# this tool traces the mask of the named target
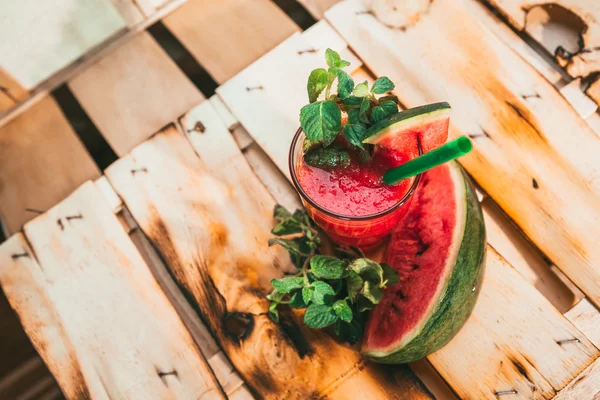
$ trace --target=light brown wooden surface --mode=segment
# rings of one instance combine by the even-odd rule
[[[211,0],[190,0],[177,10],[163,19],[164,23],[218,83],[223,83],[298,30],[298,26],[271,0],[221,0],[216,2]]]
[[[478,301],[472,314],[467,323],[450,343],[428,358],[438,371],[462,398],[496,399],[495,393],[508,390],[516,390],[519,394],[512,397],[520,399],[541,398],[550,398],[567,384],[600,355],[598,349],[564,317],[538,292],[502,259],[492,248],[488,247],[485,277]],[[563,339],[580,339],[577,343],[557,344]]]
[[[125,22],[111,3],[103,0],[89,0],[85,2],[74,0],[55,0],[51,2],[41,2],[34,0],[22,0],[18,1],[3,1],[1,6],[0,23],[0,37],[6,38],[0,42],[1,66],[21,85],[27,89],[31,89],[55,72],[62,68],[125,27]]]
[[[553,399],[557,400],[596,400],[600,399],[600,359],[598,359],[575,379]]]
[[[437,1],[413,28],[403,31],[387,29],[371,15],[355,15],[361,9],[358,1],[349,0],[329,10],[327,17],[339,30],[371,69],[378,75],[388,75],[396,84],[398,94],[407,107],[445,100],[454,105],[452,121],[461,131],[453,129],[452,135],[467,134],[474,138],[475,151],[460,161],[482,187],[552,261],[596,303],[600,303],[600,271],[594,266],[600,264],[600,250],[593,238],[600,234],[600,177],[596,155],[600,150],[600,139],[572,109],[551,85],[501,41],[479,26],[472,16],[457,4],[444,0]],[[446,17],[450,13],[464,22],[457,26]],[[478,59],[476,63],[465,64],[465,59]]]
[[[148,33],[143,32],[101,59],[69,82],[69,87],[84,109],[118,155],[124,155],[136,145],[201,101],[204,97]]]
[[[50,97],[46,97],[26,112],[0,129],[0,218],[10,233],[16,232],[22,224],[36,216],[35,212],[27,211],[27,208],[44,211],[60,201],[87,179],[99,177],[99,171],[54,100]]]
[[[217,89],[217,93],[234,115],[281,170],[289,178],[287,164],[288,152],[280,149],[288,148],[292,138],[299,126],[298,117],[300,108],[307,103],[306,80],[311,70],[323,66],[325,49],[329,47],[350,56],[345,42],[325,21],[321,21],[301,34],[294,35],[223,85]],[[362,63],[353,57],[346,57],[352,64],[350,69],[358,69]],[[317,49],[313,52],[304,52],[311,49]]]
[[[146,17],[150,15],[166,5],[173,0],[131,0],[135,2],[136,6],[139,8]]]
[[[129,27],[133,26],[141,22],[145,18],[140,8],[137,4],[137,0],[110,0],[115,7],[126,22]]]
[[[8,74],[1,66],[0,68],[0,111],[6,110],[10,108],[20,101],[27,97],[28,93],[20,84],[15,81],[13,77]]]
[[[600,79],[595,80],[597,81],[592,82],[588,89],[587,88],[586,94],[594,101],[599,105],[600,105]]]
[[[588,0],[558,0],[550,2],[543,0],[485,0],[507,17],[511,24],[517,29],[526,31],[553,55],[558,46],[562,45],[573,54],[566,56],[556,55],[557,60],[572,77],[584,77],[600,70],[600,19],[600,3]],[[574,36],[581,34],[582,47],[575,43],[565,43],[564,37],[568,35],[569,28],[575,28],[580,32],[574,32]],[[558,31],[558,35],[552,33],[548,26],[553,19],[557,19],[554,24],[564,28],[566,32]]]
[[[408,368],[401,366],[384,368],[363,362],[355,350],[337,344],[325,333],[308,329],[287,313],[283,313],[281,326],[274,324],[266,314],[268,303],[264,296],[269,292],[270,279],[292,269],[284,250],[267,247],[274,202],[247,164],[230,134],[207,101],[192,111],[184,121],[186,127],[195,126],[199,120],[204,127],[204,132],[190,132],[189,143],[182,134],[173,128],[169,128],[139,146],[107,170],[107,176],[143,230],[160,252],[178,282],[193,299],[198,311],[232,363],[255,393],[268,398],[304,398],[323,395],[336,399],[350,398],[360,392],[363,397],[376,399],[392,393],[412,399],[429,398],[429,394]],[[246,321],[241,328],[233,328],[236,319]],[[146,167],[147,172],[131,174],[131,170]]]
[[[600,348],[600,311],[591,303],[587,299],[583,299],[568,311],[565,315],[581,332],[585,334],[588,338],[596,347]]]
[[[298,0],[313,16],[317,20],[323,19],[325,11],[335,4],[341,0]]]
[[[17,311],[29,336],[57,379],[67,398],[77,399],[86,397],[132,399],[154,396],[186,399],[191,398],[214,399],[223,398],[215,377],[138,252],[94,185],[88,182],[59,204],[24,227],[30,248],[20,234],[13,237],[0,247],[0,282],[12,305]],[[17,258],[12,255],[28,253]]]

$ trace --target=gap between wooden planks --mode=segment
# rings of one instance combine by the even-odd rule
[[[26,225],[24,235],[16,234],[0,246],[0,283],[12,306],[18,313],[29,337],[59,383],[66,396],[71,399],[115,397],[125,399],[156,396],[179,398],[223,398],[221,390],[212,372],[173,308],[161,290],[139,253],[94,185],[88,182],[59,204]]]
[[[284,313],[281,326],[274,324],[266,314],[268,303],[264,296],[270,291],[270,279],[292,269],[287,255],[282,249],[268,248],[266,244],[272,224],[271,214],[274,201],[253,173],[230,135],[209,102],[204,102],[182,120],[190,142],[171,126],[139,146],[128,156],[118,161],[106,171],[107,177],[139,225],[162,256],[179,284],[190,296],[197,310],[237,370],[256,393],[268,398],[302,398],[325,395],[335,399],[349,398],[360,391],[367,398],[380,398],[389,393],[403,393],[409,398],[431,398],[426,390],[407,367],[384,367],[363,362],[355,350],[335,343],[326,333],[308,330],[292,315]],[[199,121],[204,128],[200,133],[192,129]],[[130,170],[145,169],[144,173],[132,175]]]

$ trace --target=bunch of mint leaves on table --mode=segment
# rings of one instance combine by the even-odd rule
[[[370,89],[367,81],[355,85],[351,76],[342,69],[350,65],[348,61],[342,60],[337,52],[327,48],[325,55],[328,69],[321,68],[313,70],[309,77],[307,86],[309,103],[300,110],[300,124],[306,136],[304,144],[304,161],[309,165],[324,169],[348,166],[350,162],[350,155],[336,139],[341,135],[348,144],[359,150],[362,162],[368,162],[372,153],[373,145],[361,143],[367,137],[369,128],[374,124],[399,112],[397,97],[388,93],[396,86],[386,77],[380,77],[375,81]],[[337,79],[337,93],[331,93],[332,85]],[[342,126],[342,113],[347,114],[347,120]],[[323,101],[319,99],[325,91]]]
[[[319,250],[322,244],[321,233],[305,211],[298,210],[292,214],[283,207],[278,205],[274,208],[274,217],[278,222],[271,232],[278,237],[269,240],[269,245],[280,245],[286,249],[298,271],[295,275],[271,280],[274,291],[266,297],[271,301],[268,314],[275,322],[279,321],[279,305],[286,305],[295,309],[305,309],[304,322],[308,327],[318,329],[333,325],[334,333],[347,342],[354,343],[360,339],[364,329],[365,313],[380,302],[385,288],[398,282],[398,273],[387,264],[376,262],[365,257],[359,248],[334,247],[334,256],[322,255]],[[376,98],[394,89],[394,84],[386,77],[378,78],[369,90],[367,81],[356,85],[353,80],[342,68],[347,67],[349,62],[342,60],[336,51],[327,48],[325,55],[328,69],[320,68],[311,72],[307,86],[310,104],[303,107],[300,114],[300,122],[306,137],[304,147],[306,163],[324,169],[350,165],[350,154],[335,140],[342,134],[349,146],[355,146],[359,150],[362,162],[368,162],[372,153],[372,147],[362,143],[371,125],[398,112],[398,99],[391,94]],[[338,82],[337,93],[330,93],[336,78]],[[347,114],[347,122],[342,125],[342,113]],[[325,99],[318,101],[323,92]]]

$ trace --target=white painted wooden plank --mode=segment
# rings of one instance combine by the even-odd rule
[[[274,201],[253,173],[214,110],[205,102],[192,111],[194,119],[203,121],[204,133],[191,133],[194,151],[182,134],[170,127],[139,146],[106,170],[107,176],[141,227],[164,258],[177,280],[192,296],[204,320],[234,366],[256,393],[265,398],[328,396],[334,399],[348,399],[360,390],[365,399],[378,399],[391,392],[400,392],[410,399],[431,398],[423,386],[406,367],[384,368],[364,362],[355,350],[338,344],[325,333],[308,329],[290,315],[283,314],[284,324],[276,325],[266,315],[268,304],[264,296],[270,289],[270,279],[292,269],[282,249],[269,248],[266,244],[272,224],[271,214]],[[239,332],[223,322],[231,318],[242,318],[252,322]],[[132,175],[130,170],[145,167],[146,173]]]
[[[93,184],[88,182],[61,203],[26,225],[25,229],[31,248],[20,234],[10,239],[0,248],[0,282],[13,308],[17,311],[31,340],[58,381],[67,397],[73,399],[88,397],[101,399],[110,397],[126,399],[157,396],[187,399],[191,396],[209,399],[222,397],[214,376],[185,328],[132,243]],[[177,370],[177,375],[168,374]]]
[[[54,73],[77,59],[89,50],[125,27],[125,22],[111,3],[104,0],[56,0],[49,2],[42,2],[35,0],[1,0],[0,5],[0,37],[4,38],[0,43],[0,65],[23,86],[27,89],[31,89]]]
[[[582,118],[586,119],[596,112],[598,109],[598,105],[581,90],[581,81],[579,78],[573,80],[568,84],[561,88],[560,92]]]
[[[596,400],[600,399],[600,359],[598,359],[575,379],[553,399],[555,400]]]
[[[288,177],[287,164],[287,152],[282,152],[281,148],[288,147],[299,125],[298,117],[300,108],[307,103],[307,95],[297,97],[296,93],[306,93],[306,82],[311,70],[324,65],[324,51],[329,47],[339,52],[348,48],[347,44],[325,21],[321,21],[303,33],[294,35],[278,46],[217,89],[217,93],[235,116],[268,155]],[[351,68],[356,69],[362,65],[359,60],[345,58],[352,63]],[[312,49],[317,51],[305,52]]]
[[[582,299],[581,301],[564,314],[579,330],[585,334],[588,338],[596,347],[600,348],[600,311],[590,302],[586,299]]]
[[[410,106],[445,100],[454,105],[452,120],[457,128],[450,131],[453,136],[464,133],[475,137],[475,151],[460,160],[471,175],[552,261],[596,303],[600,303],[600,271],[594,266],[600,264],[600,249],[593,238],[600,235],[600,169],[596,155],[600,153],[600,139],[572,109],[557,90],[506,45],[479,24],[461,5],[445,0],[436,1],[415,26],[404,31],[389,29],[369,14],[355,14],[363,9],[357,0],[348,0],[335,6],[326,14],[371,69],[378,75],[388,75],[396,84],[401,101]],[[478,61],[465,63],[465,59]]]

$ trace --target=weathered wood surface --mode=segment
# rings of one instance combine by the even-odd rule
[[[0,68],[0,111],[2,111],[10,108],[20,101],[27,97],[28,93],[20,84],[15,81],[13,77],[8,74],[1,66]]]
[[[149,33],[143,32],[100,60],[70,81],[68,85],[84,109],[118,155],[124,155],[136,145],[161,128],[203,100],[204,97],[153,38]]]
[[[326,15],[345,37],[363,60],[377,75],[387,75],[396,83],[399,96],[408,107],[445,99],[454,105],[452,120],[461,131],[453,129],[453,136],[463,133],[471,136],[475,143],[475,151],[460,161],[482,187],[504,210],[551,260],[596,303],[600,303],[600,271],[595,266],[600,263],[600,251],[594,238],[600,235],[600,177],[596,154],[600,151],[600,139],[572,109],[550,84],[507,46],[488,31],[482,29],[472,15],[459,5],[443,0],[436,1],[416,25],[404,31],[388,29],[369,14],[355,14],[363,9],[357,0],[349,0],[332,8]],[[465,22],[458,25],[450,23],[457,18]],[[475,63],[465,63],[465,60],[479,60]]]
[[[553,399],[555,400],[596,400],[600,399],[600,359],[598,359],[575,379]]]
[[[590,98],[594,101],[599,105],[600,105],[600,78],[599,78],[590,85],[586,91],[587,96]]]
[[[585,77],[600,70],[600,3],[588,0],[560,0],[549,2],[545,0],[485,0],[504,15],[516,29],[525,31],[550,52],[572,77]],[[548,31],[543,26],[548,24],[552,18],[564,19],[556,22],[564,24],[568,28],[574,28],[581,31],[574,34],[581,34],[581,44],[577,44],[575,49],[569,48],[559,41],[562,39],[558,37],[558,43],[554,40],[548,40]],[[557,51],[557,44],[565,47],[566,52]]]
[[[596,347],[600,348],[600,312],[595,306],[586,299],[583,299],[568,311],[565,315],[581,332],[585,334],[588,338]]]
[[[111,2],[121,15],[126,22],[129,27],[134,26],[139,23],[143,21],[145,17],[142,12],[141,8],[136,4],[138,0],[110,0]]]
[[[26,222],[38,214],[27,209],[44,211],[60,201],[86,180],[98,177],[100,173],[94,162],[86,151],[55,101],[50,97],[46,97],[26,112],[0,129],[0,218],[10,234],[16,231]]]
[[[285,174],[289,177],[289,172],[287,167],[288,153],[280,150],[288,147],[299,125],[298,118],[300,108],[307,103],[306,86],[306,80],[311,70],[324,64],[324,51],[329,47],[343,53],[347,60],[352,63],[351,68],[356,69],[361,66],[361,62],[349,53],[347,44],[325,21],[321,21],[301,34],[294,35],[251,65],[217,89],[217,93],[230,109],[232,113],[252,135],[256,141]],[[288,76],[292,79],[283,79]]]
[[[271,0],[221,0],[216,2],[212,0],[190,0],[181,7],[163,19],[163,22],[218,83],[223,83],[298,30],[298,26]]]
[[[193,398],[211,399],[224,398],[211,370],[133,244],[94,185],[88,182],[59,204],[24,227],[28,242],[19,233],[0,246],[0,282],[13,308],[18,312],[27,333],[69,399],[92,398],[138,399],[155,397],[188,399]]]
[[[255,393],[267,398],[308,398],[312,396],[329,396],[335,399],[354,398],[357,392],[364,398],[379,399],[392,394],[401,398],[430,398],[429,394],[408,368],[401,366],[384,368],[364,362],[355,350],[338,344],[325,333],[308,329],[294,316],[284,312],[281,325],[274,324],[266,314],[268,303],[264,296],[270,291],[270,279],[292,270],[287,255],[280,249],[267,247],[274,201],[251,170],[227,129],[209,103],[205,102],[187,115],[183,121],[186,130],[201,122],[204,132],[191,131],[188,140],[172,126],[137,147],[107,170],[107,177],[146,234],[165,260],[176,279],[187,293],[205,322],[234,366]],[[130,173],[145,168],[143,172]]]
[[[600,355],[598,349],[562,315],[536,290],[518,274],[492,248],[488,247],[485,277],[478,301],[471,317],[455,338],[446,346],[428,358],[437,370],[455,390],[461,398],[496,399],[496,392],[515,390],[519,393],[512,398],[526,399],[535,398],[549,398],[565,386]],[[579,339],[578,343],[557,343],[569,339]]]
[[[40,2],[36,0],[11,1],[2,1],[0,19],[0,37],[4,38],[0,43],[0,54],[2,54],[2,68],[26,89],[31,89],[50,76],[125,27],[124,21],[112,4],[103,0],[90,0],[83,2],[76,0],[55,0],[51,2]]]
[[[325,11],[331,7],[335,4],[341,0],[298,0],[313,16],[317,20],[323,19]]]

